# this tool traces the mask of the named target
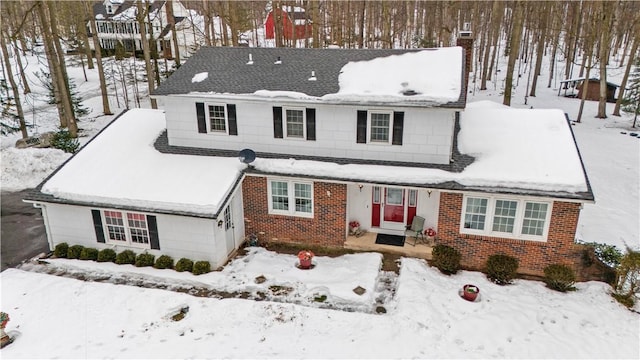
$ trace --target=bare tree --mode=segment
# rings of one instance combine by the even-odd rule
[[[611,38],[611,30],[614,18],[613,15],[613,9],[610,5],[611,4],[604,1],[600,3],[599,22],[600,44],[599,59],[600,89],[600,93],[597,118],[607,118],[606,112],[607,96],[607,71],[606,66],[608,63]]]
[[[175,24],[175,19],[173,11],[173,0],[167,0],[166,5],[165,3],[166,12],[169,24],[172,34],[172,40],[174,47],[174,59],[177,67],[181,67],[180,51],[177,39],[177,36]]]
[[[61,51],[60,43],[57,47],[54,43],[59,42],[58,38],[54,36],[53,27],[53,22],[48,19],[51,13],[47,14],[46,6],[42,0],[36,2],[36,7],[42,30],[46,54],[49,65],[54,93],[59,114],[61,127],[67,127],[72,137],[77,137],[77,126],[71,102],[71,96],[69,91],[68,80],[66,73],[63,69],[65,63],[60,63],[61,56],[56,52]]]
[[[5,36],[8,40],[9,37],[5,29],[2,29],[2,33],[0,35],[0,48],[3,54],[3,58],[8,79],[12,89],[14,101],[15,103],[19,125],[23,139],[27,139],[28,135],[25,122],[24,113],[22,107],[20,96],[20,92],[14,78],[12,70],[12,66],[10,61],[8,49],[5,40]]]
[[[513,10],[513,14],[511,38],[509,44],[509,55],[507,67],[503,103],[505,105],[510,106],[511,102],[513,79],[513,74],[515,66],[515,62],[518,56],[518,53],[523,25],[523,16],[524,6],[520,1],[516,1]]]
[[[90,12],[88,8],[90,5],[90,3],[85,1],[83,4],[84,6],[84,12],[89,15],[89,19],[92,35],[92,39],[95,51],[96,62],[97,64],[100,83],[101,97],[102,95],[103,113],[106,115],[111,115],[112,113],[110,109],[109,100],[107,90],[107,86],[104,71],[101,53],[101,47],[98,38],[97,33],[97,29],[95,21],[95,14],[91,8]]]
[[[148,10],[143,10],[142,4],[139,0],[136,4],[137,8],[137,13],[136,18],[138,22],[140,30],[141,40],[145,62],[149,95],[152,109],[157,109],[157,101],[153,98],[151,98],[151,94],[155,88],[154,83],[154,77],[155,79],[154,71],[151,64],[149,40],[147,36],[147,31],[145,19],[147,14]],[[152,27],[149,31],[153,31]]]
[[[613,115],[617,116],[621,116],[620,113],[621,105],[624,98],[624,94],[627,83],[632,66],[634,63],[634,59],[638,51],[638,47],[640,43],[640,39],[636,36],[633,40],[633,44],[631,50],[629,54],[629,60],[626,67],[622,82],[621,83],[620,88],[614,109]]]

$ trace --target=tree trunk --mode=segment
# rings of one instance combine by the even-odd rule
[[[613,25],[612,18],[612,8],[604,1],[601,5],[600,31],[600,49],[599,56],[600,64],[599,68],[600,78],[600,94],[598,108],[597,118],[607,118],[606,112],[607,96],[607,72],[606,68],[609,59],[610,39],[610,31]]]
[[[548,7],[539,23],[540,27],[538,30],[538,39],[536,47],[536,60],[534,73],[529,75],[534,77],[533,78],[531,87],[530,96],[535,97],[536,95],[537,81],[541,71],[542,59],[544,51],[546,38],[547,26],[547,20],[551,15],[552,4],[546,3],[542,3]]]
[[[205,40],[205,44],[206,46],[210,46],[212,45],[211,38],[212,18],[210,10],[209,1],[205,0],[201,0],[203,1],[204,13],[204,20]]]
[[[58,34],[57,11],[55,2],[47,2],[49,13],[49,17],[51,29],[51,38],[53,41],[55,52],[58,56],[57,69],[60,75],[58,81],[61,87],[61,91],[63,102],[63,106],[67,120],[67,125],[69,132],[72,137],[77,137],[77,124],[71,98],[71,94],[64,56],[64,52],[60,44],[60,38]]]
[[[87,58],[88,69],[94,69],[94,65],[92,53],[89,44],[89,40],[87,32],[86,23],[86,16],[79,16],[78,18],[77,25],[78,33],[81,39],[83,46],[83,50]],[[83,15],[86,14],[86,10],[81,12]],[[97,34],[93,33],[93,37],[97,37]]]
[[[2,52],[8,79],[10,83],[12,90],[16,107],[17,114],[19,122],[19,125],[23,139],[27,139],[28,135],[25,122],[24,113],[22,107],[20,96],[20,92],[14,78],[11,65],[7,47],[6,45],[5,38],[9,38],[8,34],[4,30],[0,37],[0,44]]]
[[[137,16],[137,20],[139,24],[140,32],[141,36],[141,40],[145,62],[145,66],[147,75],[148,91],[150,99],[152,109],[157,109],[157,103],[155,99],[150,97],[155,88],[154,84],[154,80],[155,76],[151,63],[150,55],[149,42],[146,32],[146,22],[145,24],[146,11],[143,11],[142,4],[139,0],[136,4],[138,13]]]
[[[621,104],[623,100],[624,96],[624,92],[629,76],[632,66],[634,63],[634,58],[637,53],[638,47],[640,41],[637,35],[633,40],[633,45],[629,57],[629,61],[628,61],[620,88],[613,113],[613,115],[617,116],[621,116],[620,113]]]
[[[175,61],[176,67],[180,67],[181,65],[180,52],[177,37],[174,14],[173,13],[173,0],[168,0],[165,5],[168,20],[172,33],[172,40],[174,47],[174,52],[173,56]]]
[[[590,44],[590,49],[584,51],[587,58],[586,70],[586,74],[585,79],[582,84],[582,95],[578,114],[576,122],[580,123],[582,116],[587,93],[588,81],[591,68],[592,60],[592,44]]]
[[[513,73],[515,65],[515,62],[518,56],[518,52],[519,48],[523,22],[522,18],[523,6],[520,1],[516,1],[514,5],[514,12],[512,30],[512,35],[510,41],[510,47],[508,63],[506,73],[505,88],[503,102],[504,105],[510,106],[511,102],[513,79]]]
[[[101,54],[101,47],[97,35],[97,27],[95,21],[95,15],[92,9],[89,12],[90,3],[84,2],[85,11],[90,15],[90,22],[91,32],[93,33],[92,40],[94,45],[96,61],[98,69],[98,73],[100,82],[100,86],[101,94],[102,98],[103,110],[104,115],[112,115],[110,108],[106,82],[103,65]]]

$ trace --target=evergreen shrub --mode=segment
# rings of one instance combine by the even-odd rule
[[[209,261],[198,261],[194,263],[193,267],[193,271],[192,271],[194,275],[198,275],[208,273],[211,271],[211,266]]]
[[[98,256],[98,250],[94,248],[83,248],[80,255],[80,260],[97,260]]]
[[[100,262],[115,262],[117,257],[116,252],[112,249],[103,249],[99,251],[97,261]]]
[[[516,277],[519,264],[517,259],[511,256],[503,254],[494,254],[489,257],[486,263],[486,269],[487,277],[496,284],[502,285],[511,284],[514,278]]]
[[[144,267],[153,266],[155,261],[155,256],[151,254],[146,253],[142,253],[137,256],[135,262],[135,266],[138,267]]]
[[[73,138],[68,130],[62,129],[55,133],[51,141],[51,146],[57,149],[63,150],[64,152],[71,153],[76,153],[80,145],[77,138]]]
[[[79,259],[82,251],[85,248],[81,245],[74,245],[70,247],[69,246],[67,253],[67,257],[70,259]]]
[[[135,264],[136,260],[136,253],[131,250],[125,250],[117,254],[116,259],[116,264]]]
[[[185,258],[180,258],[182,259],[179,259],[175,266],[175,270],[179,272],[182,272],[187,271],[191,272],[193,268],[193,261],[189,259]]]
[[[173,269],[173,266],[174,262],[173,258],[167,255],[161,255],[156,261],[154,267],[157,269]]]
[[[544,270],[544,281],[548,288],[552,289],[557,291],[564,292],[575,290],[574,283],[575,285],[575,275],[573,270],[569,267],[565,265],[557,264],[553,264],[548,266]]]
[[[56,245],[54,249],[54,253],[55,257],[60,258],[66,258],[69,247],[69,245],[68,244],[63,242]]]
[[[460,264],[461,256],[460,252],[452,247],[445,245],[437,245],[433,248],[432,255],[432,265],[439,269],[442,273],[447,274],[455,274],[460,268]]]

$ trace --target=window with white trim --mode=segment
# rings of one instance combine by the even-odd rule
[[[208,104],[208,109],[207,114],[210,132],[226,132],[227,128],[227,123],[226,106],[222,104]]]
[[[111,243],[145,247],[149,247],[150,239],[148,224],[146,215],[141,213],[125,212],[110,210],[104,210],[103,213],[106,229],[107,241]]]
[[[514,226],[517,207],[517,202],[508,200],[495,200],[495,208],[493,220],[493,231],[498,232],[513,233]]]
[[[487,199],[469,197],[466,199],[466,203],[464,215],[464,220],[463,224],[465,229],[477,229],[484,230],[487,210]]]
[[[286,137],[297,138],[305,138],[305,109],[285,108],[285,117]]]
[[[309,182],[304,182],[289,180],[273,179],[268,181],[268,199],[269,213],[274,214],[288,215],[306,217],[313,217],[313,183]]]
[[[378,143],[391,143],[391,135],[390,137],[392,126],[392,112],[377,112],[369,111],[369,142]]]
[[[511,237],[527,240],[545,241],[549,230],[551,202],[545,202],[514,198],[510,199],[491,197],[465,196],[461,218],[460,232],[463,233],[501,237],[507,234]]]
[[[548,204],[544,203],[540,203],[526,202],[523,222],[522,233],[527,235],[531,235],[542,236],[544,231],[545,225],[545,221],[547,217],[548,208]]]

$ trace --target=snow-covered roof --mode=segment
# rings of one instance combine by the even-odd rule
[[[458,150],[463,154],[472,156],[476,159],[459,173],[431,168],[353,164],[343,165],[329,162],[308,160],[259,158],[253,163],[256,170],[266,173],[289,175],[302,175],[310,177],[327,178],[385,184],[398,184],[451,189],[529,194],[586,200],[593,198],[570,126],[561,110],[539,109],[515,109],[489,102],[482,102],[469,105],[466,111],[462,113],[460,122],[461,130],[458,136]]]
[[[410,50],[406,49],[381,50],[377,49],[318,49],[203,47],[154,91],[154,95],[196,94],[201,97],[225,95],[230,96],[248,95],[258,99],[269,92],[287,91],[315,101],[329,103],[404,104],[410,106],[429,106],[455,108],[464,108],[465,98],[463,51],[461,47]],[[208,79],[195,83],[191,81],[195,74],[209,72]],[[314,74],[315,81],[308,81]]]
[[[381,184],[403,184],[409,186],[478,191],[530,194],[590,201],[593,198],[570,127],[562,111],[545,109],[514,109],[488,102],[472,103],[462,115],[457,143],[460,153],[473,156],[475,160],[460,172],[429,168],[367,164],[339,164],[330,162],[287,158],[270,158],[258,157],[252,164],[255,171],[263,173]],[[230,193],[238,183],[246,166],[235,157],[203,156],[163,153],[154,148],[154,142],[166,128],[163,111],[136,109],[122,115],[73,157],[42,185],[41,192],[55,202],[67,202],[107,207],[114,206],[207,217],[216,217]]]
[[[109,125],[42,185],[41,192],[70,202],[135,208],[153,211],[189,214],[207,217],[215,217],[229,193],[237,183],[246,165],[242,164],[237,157],[229,158],[167,154],[161,153],[154,148],[154,142],[167,125],[162,110],[135,109],[127,112]]]

